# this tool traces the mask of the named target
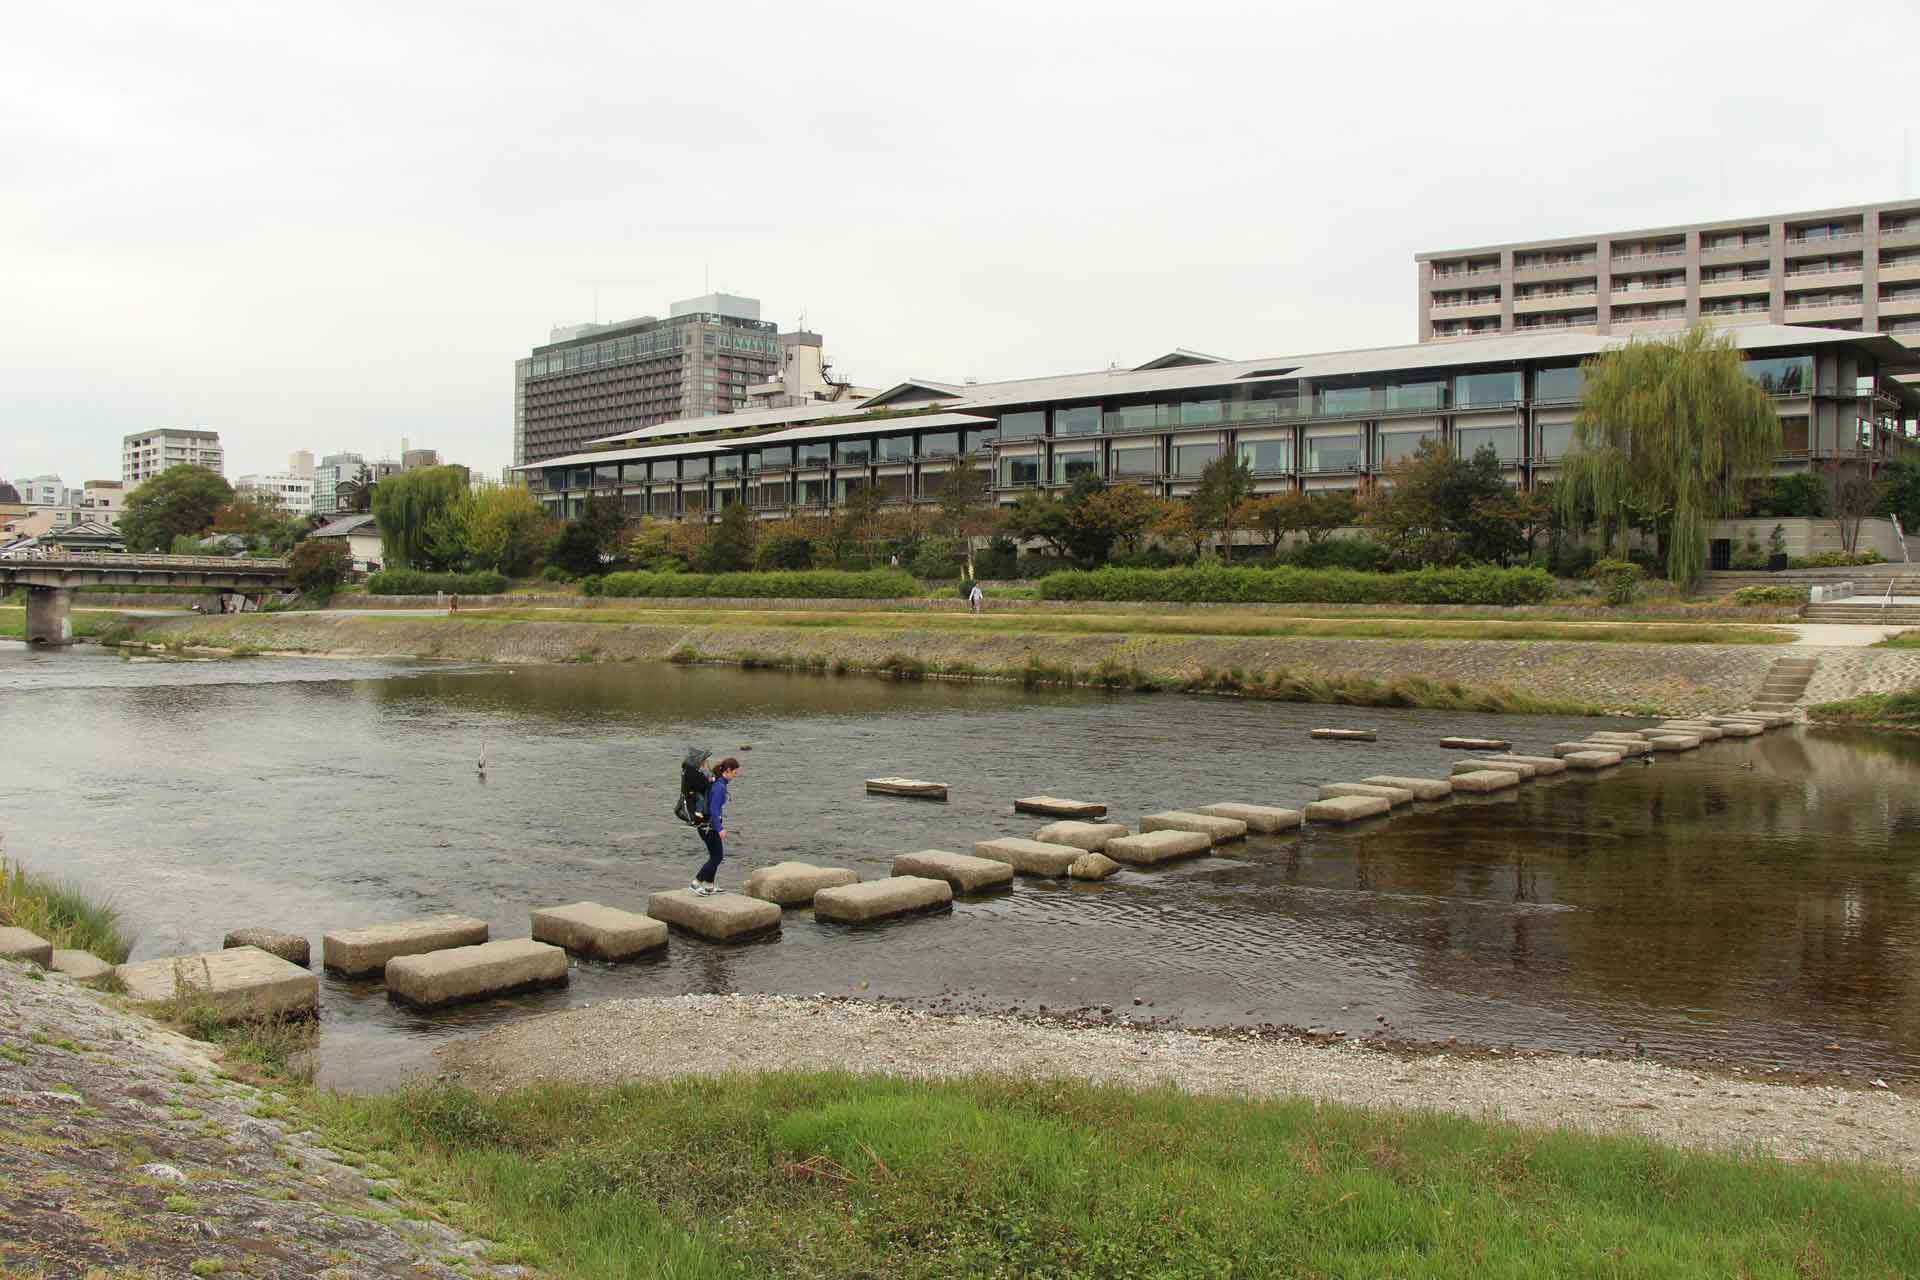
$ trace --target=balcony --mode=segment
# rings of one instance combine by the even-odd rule
[[[1797,282],[1837,287],[1861,285],[1863,271],[1859,265],[1849,267],[1831,267],[1825,266],[1803,270],[1790,270],[1785,273],[1786,287],[1790,289],[1804,287]]]
[[[1514,313],[1518,315],[1567,310],[1570,306],[1581,305],[1597,297],[1596,288],[1589,288],[1565,290],[1514,297]]]
[[[1683,302],[1686,295],[1686,287],[1683,283],[1659,286],[1629,286],[1612,288],[1609,296],[1611,305],[1650,305],[1669,302]]]
[[[1721,265],[1748,262],[1766,262],[1770,255],[1771,239],[1761,238],[1736,245],[1709,247],[1703,243],[1700,252],[1701,262]]]
[[[1500,270],[1498,266],[1469,269],[1457,269],[1445,271],[1435,270],[1430,273],[1430,279],[1454,281],[1490,278],[1500,276]]]
[[[1813,324],[1827,320],[1860,319],[1862,314],[1862,302],[1857,298],[1843,301],[1795,302],[1789,301],[1785,308],[1785,316],[1788,323],[1801,324]]]
[[[1480,299],[1433,303],[1430,310],[1437,315],[1443,314],[1448,318],[1469,318],[1478,316],[1497,315],[1501,309],[1501,299],[1497,297]]]
[[[1920,281],[1920,256],[1894,262],[1881,262],[1878,267],[1878,280],[1883,283],[1907,281]]]
[[[1711,281],[1703,280],[1700,285],[1700,296],[1703,300],[1747,296],[1770,297],[1771,287],[1769,278],[1763,274],[1756,277]]]
[[[1905,316],[1920,315],[1920,289],[1897,296],[1883,296],[1878,303],[1878,311],[1882,317],[1892,314]]]
[[[1862,235],[1857,231],[1834,235],[1798,236],[1788,234],[1785,244],[1785,253],[1788,258],[1807,256],[1811,254],[1828,252],[1837,248],[1851,248],[1861,246],[1863,239]]]
[[[1880,244],[1884,247],[1892,247],[1920,245],[1920,218],[1913,218],[1901,226],[1890,226],[1883,224],[1879,233]]]
[[[1597,255],[1589,254],[1576,258],[1534,262],[1523,266],[1516,261],[1514,269],[1514,279],[1576,278],[1583,276],[1591,278],[1596,275]]]
[[[1629,253],[1613,253],[1610,257],[1610,263],[1617,268],[1637,264],[1651,264],[1685,258],[1686,249],[1682,246],[1669,249],[1650,251],[1637,251]]]

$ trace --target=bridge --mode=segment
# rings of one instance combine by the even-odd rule
[[[54,551],[31,559],[0,560],[0,592],[23,587],[27,592],[25,639],[30,646],[61,646],[73,643],[71,615],[73,588],[80,586],[174,586],[189,589],[265,590],[290,587],[288,560],[280,559]]]

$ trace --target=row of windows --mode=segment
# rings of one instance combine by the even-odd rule
[[[672,352],[689,345],[694,317],[683,317],[651,329],[601,341],[549,352],[534,352],[529,361],[528,376],[536,377]],[[754,355],[770,361],[781,354],[778,336],[770,333],[739,332],[730,329],[717,333],[709,331],[702,334],[702,347]]]

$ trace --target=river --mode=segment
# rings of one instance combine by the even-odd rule
[[[525,936],[528,909],[586,898],[642,911],[648,891],[684,886],[699,861],[698,839],[670,816],[679,758],[690,743],[741,756],[723,886],[738,887],[751,867],[794,857],[883,875],[894,853],[1032,833],[1039,821],[1011,814],[1011,798],[1041,791],[1108,802],[1117,820],[1224,799],[1300,806],[1320,783],[1384,773],[1443,776],[1460,753],[1438,747],[1447,733],[1503,737],[1535,752],[1599,726],[1587,720],[1283,704],[633,664],[506,668],[341,659],[128,660],[88,647],[51,655],[0,642],[0,823],[10,858],[112,894],[139,933],[136,959],[217,947],[228,928],[267,925],[320,937],[321,933],[443,910],[485,917],[498,937]],[[1791,729],[1591,776],[1550,779],[1495,797],[1423,806],[1355,830],[1324,828],[1227,847],[1220,855],[1092,884],[1021,880],[1010,895],[959,903],[951,914],[850,931],[790,911],[778,939],[729,949],[675,937],[663,960],[619,967],[577,962],[568,989],[423,1016],[390,1006],[378,985],[323,978],[322,1081],[378,1088],[426,1066],[434,1043],[504,1019],[621,996],[735,990],[895,998],[1031,1011],[1101,1006],[1193,1025],[1269,1024],[1550,1050],[1640,1052],[1655,1057],[1920,1077],[1920,745]],[[862,779],[894,772],[951,783],[950,804],[866,797]],[[1377,729],[1376,744],[1312,741],[1319,725]]]

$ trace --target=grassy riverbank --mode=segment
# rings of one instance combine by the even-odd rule
[[[1819,704],[1809,708],[1809,717],[1816,722],[1848,727],[1920,734],[1920,687],[1899,692],[1861,695],[1855,698]]]
[[[73,609],[71,615],[75,637],[96,638],[122,617],[120,611]],[[0,607],[0,639],[22,639],[25,634],[25,607]]]
[[[370,1099],[307,1095],[304,1105],[333,1146],[394,1169],[420,1206],[511,1246],[522,1260],[562,1277],[795,1275],[824,1277],[1374,1275],[1433,1277],[1640,1275],[1871,1276],[1920,1273],[1919,1192],[1896,1174],[1685,1153],[1647,1142],[1536,1131],[1445,1117],[1296,1102],[1263,1102],[1065,1083],[973,1079],[937,1084],[825,1074],[779,1074],[606,1087],[543,1086],[489,1098],[446,1084]]]
[[[24,867],[0,857],[0,925],[24,928],[47,940],[57,949],[84,950],[115,965],[125,961],[136,939],[124,922],[118,907],[78,886],[27,871]]]

